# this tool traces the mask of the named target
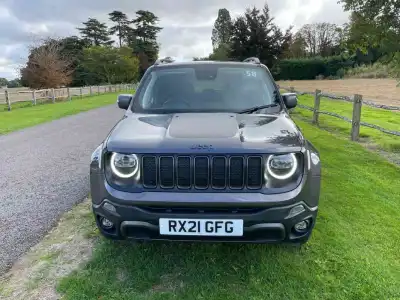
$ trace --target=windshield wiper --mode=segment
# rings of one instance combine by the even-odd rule
[[[276,103],[272,103],[274,104],[271,104],[259,106],[254,107],[237,112],[238,114],[253,113],[259,110],[268,108],[280,106],[280,104]]]

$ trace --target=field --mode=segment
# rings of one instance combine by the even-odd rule
[[[15,294],[22,298],[46,287],[48,293],[50,285],[68,300],[88,299],[215,299],[221,300],[264,299],[306,300],[319,299],[385,299],[400,299],[400,257],[398,253],[400,242],[400,188],[398,181],[400,169],[374,153],[367,151],[362,146],[296,119],[303,132],[320,151],[323,167],[322,191],[316,227],[310,242],[300,249],[285,246],[263,245],[192,244],[160,243],[137,245],[126,242],[111,242],[100,238],[94,245],[93,256],[87,257],[92,251],[81,249],[83,265],[65,278],[57,272],[46,272],[42,270],[66,269],[62,262],[66,255],[61,248],[71,242],[67,239],[60,245],[58,234],[54,236],[56,246],[46,245],[51,250],[32,262],[36,266],[24,271],[19,266],[0,287],[7,299],[16,299]],[[86,205],[87,213],[64,224],[65,230],[86,228],[86,235],[93,238],[94,230],[93,218]],[[30,273],[25,282],[21,274]],[[64,263],[69,266],[71,259]]]
[[[296,90],[304,92],[313,92],[318,89],[325,93],[329,93],[337,95],[352,96],[355,94],[361,94],[365,100],[368,100],[380,104],[400,106],[400,87],[397,87],[397,81],[393,79],[344,79],[342,80],[316,80],[294,81],[279,81],[278,84],[283,87],[294,87]]]

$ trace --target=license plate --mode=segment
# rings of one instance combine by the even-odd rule
[[[243,220],[227,220],[205,219],[174,219],[160,218],[159,222],[161,235],[174,235],[197,236],[243,236]]]

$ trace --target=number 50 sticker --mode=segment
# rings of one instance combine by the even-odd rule
[[[257,77],[257,73],[254,71],[252,71],[246,70],[245,73],[246,76],[251,77]]]

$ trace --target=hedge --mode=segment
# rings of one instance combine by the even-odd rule
[[[321,57],[297,59],[285,59],[278,62],[271,70],[275,80],[310,80],[314,79],[318,76],[323,75],[324,77],[335,76],[342,72],[341,70],[353,67],[355,63],[354,59],[341,56],[332,56],[330,57]]]

